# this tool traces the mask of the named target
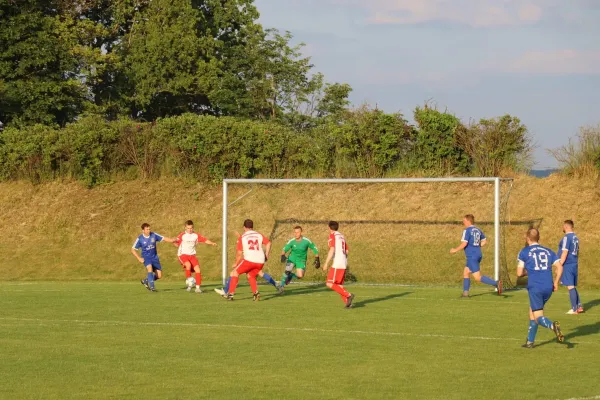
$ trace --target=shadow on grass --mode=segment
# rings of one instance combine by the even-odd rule
[[[565,340],[563,344],[569,348],[573,348],[578,344],[570,341],[572,340],[581,337],[592,335],[596,335],[600,334],[600,321],[592,324],[578,326],[573,330],[569,332],[565,335]],[[535,346],[537,347],[553,343],[556,343],[556,339],[552,339],[541,343]]]
[[[353,302],[352,307],[353,308],[359,308],[367,306],[369,304],[385,301],[400,297],[402,297],[414,293],[412,292],[401,292],[403,293],[398,293],[392,294],[385,296],[376,298],[372,298],[356,302]]]
[[[595,299],[583,304],[584,311],[588,311],[588,310],[600,305],[600,299]]]
[[[490,292],[486,292],[474,294],[469,295],[469,298],[492,295],[496,297],[507,298],[513,297],[511,295],[507,295],[507,294],[503,292],[503,294],[499,295],[498,295],[496,291],[488,291]]]
[[[270,292],[265,294],[269,294],[270,296],[261,298],[265,301],[278,297],[288,297],[298,295],[303,295],[315,293],[320,292],[325,292],[331,290],[325,286],[325,283],[316,285],[312,285],[309,287],[304,287],[296,289],[286,289],[283,295],[278,294],[277,292],[273,293]],[[261,297],[263,294],[261,292]]]

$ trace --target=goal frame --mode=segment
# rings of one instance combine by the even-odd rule
[[[500,200],[500,183],[503,181],[512,181],[512,178],[490,177],[448,177],[444,178],[355,178],[299,179],[224,179],[222,183],[222,200],[223,204],[222,211],[222,281],[225,285],[228,273],[228,241],[227,236],[228,212],[230,204],[228,204],[228,188],[230,184],[340,184],[383,183],[472,183],[477,182],[494,183],[494,279],[498,280],[500,276]]]

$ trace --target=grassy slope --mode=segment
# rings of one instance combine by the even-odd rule
[[[400,185],[312,185],[258,187],[231,208],[229,230],[231,241],[243,218],[255,219],[257,229],[274,237],[276,254],[290,236],[294,222],[281,222],[292,218],[304,226],[306,234],[323,249],[327,238],[326,220],[333,219],[342,221],[341,231],[345,233],[351,248],[350,263],[352,271],[363,281],[383,281],[455,284],[460,282],[463,255],[449,256],[448,249],[459,242],[461,229],[456,223],[464,213],[474,213],[489,238],[493,240],[493,227],[486,224],[493,220],[493,188],[486,184],[404,184]],[[221,241],[221,186],[201,186],[173,180],[153,182],[121,182],[89,190],[76,183],[54,183],[36,186],[21,182],[0,184],[0,251],[3,267],[2,280],[54,279],[59,280],[98,279],[123,280],[140,276],[140,267],[129,253],[131,244],[138,233],[140,222],[149,221],[157,232],[173,236],[179,232],[183,221],[188,218],[194,219],[200,232],[215,241]],[[541,221],[542,243],[555,249],[561,236],[561,220],[573,218],[582,244],[580,281],[582,287],[600,287],[600,270],[594,267],[600,256],[600,215],[598,211],[599,189],[593,182],[552,176],[544,179],[521,177],[516,180],[510,199],[508,217],[514,224],[507,229],[507,259],[512,270],[512,262],[523,242],[524,224],[534,220]],[[220,248],[201,247],[199,253],[205,277],[214,278],[220,277]],[[167,277],[179,279],[183,276],[177,264],[174,247],[165,243],[159,249]],[[483,268],[485,273],[492,274],[493,248],[485,248]],[[283,269],[274,256],[265,269],[279,277]],[[230,201],[246,193],[250,186],[230,189]],[[320,272],[310,267],[309,278],[320,279]]]

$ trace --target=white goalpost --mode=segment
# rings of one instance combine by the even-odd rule
[[[451,177],[447,178],[376,178],[372,179],[368,178],[358,179],[223,179],[223,194],[222,225],[222,279],[224,285],[228,274],[228,237],[227,233],[229,202],[228,201],[228,188],[230,184],[344,184],[379,183],[453,183],[468,182],[472,183],[477,182],[494,183],[494,279],[498,280],[500,276],[500,227],[501,223],[500,218],[500,206],[501,202],[500,193],[500,187],[501,181],[512,181],[512,178],[489,177]]]

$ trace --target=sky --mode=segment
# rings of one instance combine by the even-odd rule
[[[454,114],[466,122],[472,119],[489,118],[510,114],[519,118],[529,129],[536,145],[534,169],[554,168],[558,164],[546,149],[556,149],[576,137],[580,126],[599,125],[600,119],[600,0],[255,0],[255,5],[261,14],[259,21],[265,28],[275,28],[293,33],[295,43],[304,42],[303,54],[310,57],[316,71],[324,73],[326,80],[351,84],[353,91],[350,99],[354,105],[369,104],[389,112],[401,112],[411,122],[414,107],[429,102]]]

